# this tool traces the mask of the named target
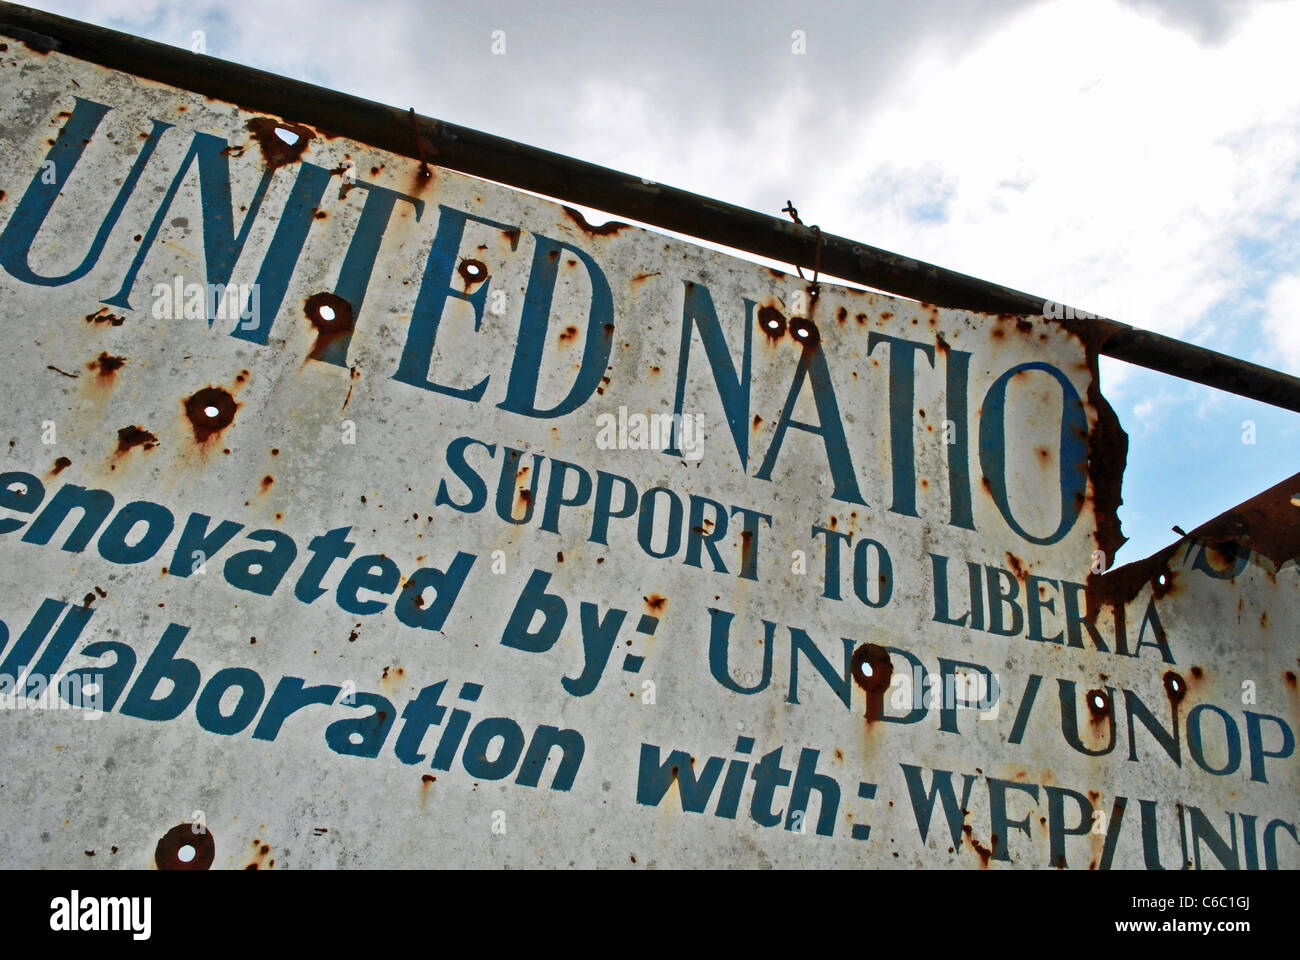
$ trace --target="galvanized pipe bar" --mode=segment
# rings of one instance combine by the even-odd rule
[[[300,81],[10,3],[0,1],[0,33],[37,46],[296,121],[403,155],[596,209],[791,264],[810,267],[817,255],[817,240],[807,228],[782,219],[422,115],[415,118],[424,144],[417,143],[409,112]],[[935,305],[990,312],[1042,314],[1046,299],[823,232],[821,273]],[[1138,328],[1119,323],[1100,351],[1117,359],[1300,413],[1300,379],[1244,360]]]

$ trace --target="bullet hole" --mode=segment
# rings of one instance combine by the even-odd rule
[[[208,870],[215,859],[215,841],[211,832],[204,827],[189,823],[181,823],[167,832],[157,843],[155,851],[155,864],[159,870]]]
[[[353,309],[347,300],[333,293],[321,292],[310,296],[304,303],[304,312],[317,332],[317,339],[310,354],[310,358],[320,360],[327,359],[326,354],[342,354],[344,345],[354,329]],[[333,359],[343,360],[341,356]]]
[[[865,716],[869,724],[883,716],[884,695],[891,682],[893,668],[887,651],[882,647],[873,643],[866,643],[859,646],[851,656],[850,671],[856,684],[863,689],[867,697],[867,706]]]
[[[1173,583],[1173,575],[1169,570],[1165,569],[1157,573],[1152,580],[1152,588],[1154,596],[1159,597],[1166,595],[1172,589]]]
[[[273,169],[299,160],[312,139],[308,127],[266,117],[251,118],[247,123],[247,129],[260,146],[267,166]]]
[[[796,317],[791,319],[789,323],[789,328],[792,336],[806,347],[812,347],[819,343],[820,338],[817,328],[809,318]]]
[[[1110,720],[1111,700],[1106,691],[1099,689],[1088,690],[1085,696],[1085,701],[1091,716],[1092,723],[1099,724]]]
[[[207,442],[211,437],[225,429],[232,422],[238,406],[229,392],[222,388],[209,386],[198,391],[183,402],[186,415],[191,424],[196,440],[201,443]]]
[[[1172,671],[1167,671],[1163,677],[1163,684],[1168,697],[1175,708],[1185,696],[1186,692],[1186,683],[1181,676]]]
[[[487,267],[482,261],[475,259],[465,259],[459,264],[458,271],[468,286],[477,283],[487,278],[488,274]]]
[[[763,306],[758,313],[758,322],[764,333],[772,340],[778,339],[784,334],[786,327],[786,321],[780,312],[771,306]]]

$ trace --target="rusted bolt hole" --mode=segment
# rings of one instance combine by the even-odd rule
[[[1107,707],[1107,697],[1098,691],[1094,691],[1089,694],[1090,705],[1099,711],[1105,711]]]
[[[274,131],[275,135],[282,141],[288,145],[293,146],[299,141],[300,135],[292,131],[282,127],[277,126]]]

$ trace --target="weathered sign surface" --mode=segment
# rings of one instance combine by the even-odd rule
[[[0,293],[6,341],[0,585],[1,866],[219,867],[452,866],[1292,867],[1297,866],[1297,573],[1292,552],[1251,553],[1249,540],[1190,539],[1133,582],[1095,579],[1120,541],[1115,516],[1125,441],[1097,388],[1095,357],[1079,334],[1049,319],[968,314],[823,284],[816,297],[800,279],[622,224],[593,227],[576,212],[526,194],[13,41],[1,47]]]

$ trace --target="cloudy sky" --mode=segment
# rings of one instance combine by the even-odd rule
[[[207,53],[546,148],[772,214],[791,198],[807,220],[833,232],[1300,375],[1300,70],[1296,57],[1300,4],[1289,0],[901,0],[897,2],[542,2],[415,2],[411,0],[223,0],[44,0],[43,9],[187,48],[202,30]],[[1103,359],[1103,387],[1132,439],[1121,517],[1130,540],[1118,559],[1135,560],[1172,541],[1171,524],[1190,528],[1300,470],[1300,415]]]

